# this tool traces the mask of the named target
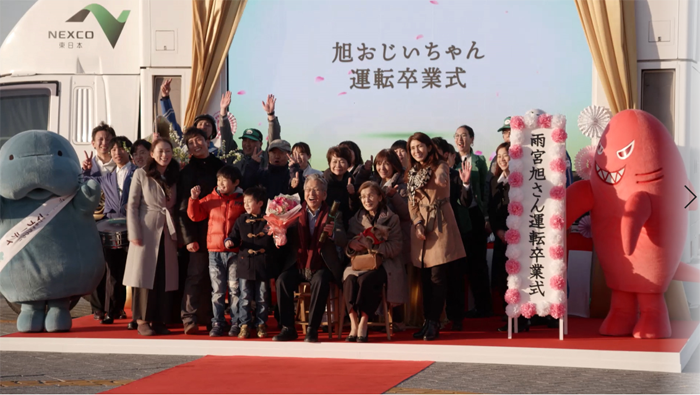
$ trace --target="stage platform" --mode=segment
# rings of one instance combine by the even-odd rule
[[[321,342],[316,344],[304,343],[300,332],[300,340],[289,342],[272,342],[271,337],[276,333],[274,320],[270,320],[270,337],[265,339],[210,338],[205,332],[195,336],[184,335],[182,327],[173,327],[171,335],[146,338],[126,329],[127,320],[117,320],[113,325],[102,325],[90,316],[74,319],[72,332],[51,334],[47,333],[23,334],[17,333],[0,337],[0,350],[11,351],[167,355],[200,355],[293,357],[476,363],[609,369],[666,372],[681,372],[700,343],[700,329],[695,321],[672,321],[673,335],[670,339],[641,340],[630,337],[606,337],[598,334],[598,328],[603,320],[569,317],[569,333],[563,341],[558,340],[558,330],[539,326],[531,328],[529,332],[514,334],[512,339],[507,339],[507,333],[497,332],[497,328],[503,324],[499,318],[465,320],[463,332],[442,331],[438,340],[430,342],[412,340],[412,331],[398,332],[391,341],[386,340],[386,333],[370,331],[370,343],[348,343],[335,337],[329,340],[327,334],[319,334]]]

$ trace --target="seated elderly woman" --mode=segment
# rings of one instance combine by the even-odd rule
[[[367,181],[362,184],[359,190],[362,207],[349,223],[348,236],[353,236],[346,249],[346,253],[354,261],[344,270],[343,281],[343,292],[351,323],[351,331],[346,341],[367,342],[367,329],[368,317],[375,313],[382,299],[381,294],[384,283],[389,290],[395,289],[406,290],[407,284],[404,264],[402,256],[403,239],[399,217],[387,207],[387,200],[380,186],[376,182]],[[381,259],[381,265],[377,268],[367,270],[367,266],[361,267],[356,261],[367,254],[376,255]]]
[[[276,284],[281,332],[272,339],[278,341],[288,341],[297,339],[298,335],[295,328],[294,294],[302,282],[309,282],[311,290],[308,330],[304,342],[318,342],[318,329],[321,323],[332,281],[339,285],[345,264],[340,259],[336,245],[344,249],[347,243],[340,211],[334,221],[329,215],[330,209],[326,202],[328,184],[322,175],[312,174],[305,179],[304,190],[305,200],[302,204],[302,214],[299,219],[299,223],[287,230],[288,243],[276,250],[276,261],[281,262],[281,273],[277,279]],[[322,233],[329,235],[321,240]]]

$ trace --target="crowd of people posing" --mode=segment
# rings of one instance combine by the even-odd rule
[[[414,338],[434,341],[439,335],[443,310],[452,331],[462,331],[464,318],[488,317],[502,312],[506,281],[505,233],[508,201],[509,117],[499,130],[504,139],[491,163],[473,151],[474,130],[465,124],[456,128],[453,147],[447,140],[417,132],[364,160],[359,146],[348,140],[326,150],[328,168],[322,172],[310,167],[311,148],[304,141],[291,145],[281,138],[281,127],[275,113],[276,99],[271,95],[262,103],[268,119],[268,142],[263,150],[263,135],[258,129],[247,129],[240,135],[242,159],[230,164],[220,160],[212,143],[219,130],[226,147],[237,149],[226,114],[231,93],[223,95],[219,122],[209,115],[201,115],[183,132],[173,114],[167,80],[161,88],[161,108],[192,156],[184,166],[173,159],[174,142],[163,137],[131,142],[103,122],[91,132],[96,155],[85,156],[83,174],[100,182],[104,193],[104,218],[127,218],[129,249],[105,249],[106,275],[91,297],[95,318],[108,325],[123,316],[127,285],[131,287],[133,320],[128,327],[145,336],[169,334],[168,325],[182,322],[185,334],[197,334],[205,324],[210,336],[268,337],[267,321],[273,310],[281,330],[272,340],[285,341],[297,339],[295,297],[301,283],[308,282],[311,293],[306,341],[317,342],[329,293],[334,286],[342,294],[351,325],[346,341],[367,342],[368,324],[379,312],[384,291],[397,331],[409,326],[420,327]],[[280,194],[300,194],[302,213],[295,225],[287,229],[287,244],[276,246],[264,216],[266,203]],[[353,269],[352,258],[366,254],[381,257],[381,265],[372,269]],[[492,232],[495,237],[491,276],[487,264],[487,240]],[[476,307],[466,312],[465,285],[468,281]],[[382,229],[382,237],[367,245],[367,229]],[[276,287],[276,306],[271,306],[271,279]],[[340,208],[335,216],[330,208],[336,201]]]

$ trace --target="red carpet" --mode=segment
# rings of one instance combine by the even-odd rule
[[[411,338],[412,330],[396,333],[391,343],[408,344],[425,344],[514,347],[628,351],[679,352],[698,325],[696,321],[672,321],[673,335],[668,339],[635,339],[631,337],[609,337],[598,335],[598,329],[603,320],[569,317],[569,333],[562,342],[558,340],[558,329],[550,329],[541,326],[533,327],[526,333],[514,334],[514,339],[508,340],[506,333],[496,332],[497,328],[504,325],[498,316],[486,319],[464,320],[465,331],[461,332],[442,331],[439,340],[432,342],[415,341]],[[13,337],[98,338],[131,339],[145,339],[134,331],[125,330],[129,320],[117,320],[111,325],[102,325],[90,316],[73,319],[73,329],[66,333],[39,333],[29,334],[15,333],[6,336]],[[211,338],[203,330],[199,336],[184,336],[182,326],[171,328],[172,334],[167,336],[158,336],[150,339],[173,339],[228,341],[271,341],[271,337],[278,333],[274,319],[270,318],[268,322],[270,338],[262,339],[252,338],[244,340],[229,337]],[[371,343],[387,343],[386,335],[381,332],[370,331],[369,337]],[[319,334],[319,339],[323,342],[339,342],[336,337],[329,341],[327,334]],[[348,333],[347,327],[343,335]]]
[[[429,366],[433,362],[369,361],[363,360],[248,357],[233,357],[208,356],[164,371],[105,392],[113,394],[154,393],[160,394],[221,393],[346,393],[379,394],[383,393]]]

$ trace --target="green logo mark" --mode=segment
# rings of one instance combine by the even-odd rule
[[[112,14],[99,4],[90,4],[66,21],[69,22],[83,22],[89,13],[92,12],[113,48],[114,48],[119,38],[130,12],[129,10],[125,10],[115,19]]]

